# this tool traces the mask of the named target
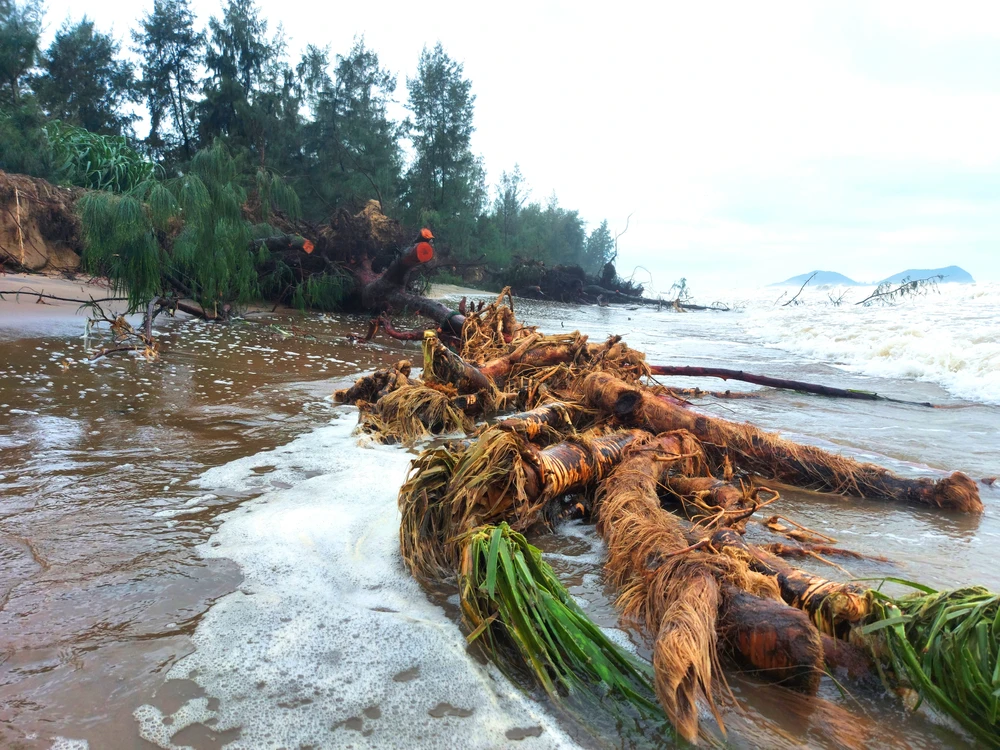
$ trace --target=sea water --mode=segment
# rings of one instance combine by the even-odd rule
[[[353,434],[356,410],[332,405],[328,395],[360,373],[398,358],[420,359],[414,345],[348,343],[346,333],[365,328],[362,318],[297,321],[275,319],[253,329],[164,323],[168,346],[159,365],[124,358],[84,370],[76,341],[52,336],[10,352],[0,387],[0,446],[6,451],[0,486],[10,500],[0,530],[10,542],[8,603],[0,630],[20,655],[5,666],[0,691],[15,737],[26,747],[132,747],[141,739],[163,748],[508,747],[597,746],[468,649],[453,604],[429,595],[409,577],[399,555],[396,497],[414,452],[380,445]],[[779,290],[722,290],[696,301],[725,301],[731,311],[682,313],[653,307],[575,307],[515,300],[518,317],[546,332],[584,331],[594,341],[620,334],[652,363],[722,367],[938,403],[942,410],[890,402],[842,401],[728,381],[664,377],[671,386],[754,392],[755,399],[694,398],[695,407],[715,416],[754,423],[792,438],[883,465],[905,475],[937,477],[958,469],[981,481],[1000,473],[998,284],[942,285],[938,292],[883,307],[833,305],[830,290],[806,289],[797,305],[783,306]],[[892,559],[845,564],[856,577],[899,575],[940,587],[976,583],[1000,589],[992,551],[1000,541],[1000,492],[981,482],[986,516],[971,519],[926,509],[789,492],[775,509],[855,550]],[[537,541],[576,597],[614,638],[625,639],[599,569],[604,549],[590,526],[577,522]],[[919,747],[947,747],[967,741],[931,715],[908,716],[892,696],[847,696],[824,682],[823,697],[842,710],[859,711],[859,725],[878,725],[880,741]],[[790,718],[767,688],[731,677],[749,711],[777,723],[774,746],[830,745],[816,725]],[[643,640],[633,635],[629,645],[643,653]],[[736,745],[759,743],[735,732]]]

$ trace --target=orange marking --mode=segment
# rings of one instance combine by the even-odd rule
[[[434,251],[432,246],[426,242],[417,243],[416,250],[416,254],[419,261],[425,263],[431,260],[434,256]]]

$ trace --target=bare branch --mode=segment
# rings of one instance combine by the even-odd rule
[[[807,278],[798,291],[795,296],[788,301],[783,304],[782,307],[791,305],[796,302],[797,299],[808,284],[817,274],[819,272],[815,272]]]

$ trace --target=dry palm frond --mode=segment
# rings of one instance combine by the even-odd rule
[[[645,354],[641,352],[630,348],[622,341],[620,336],[613,336],[599,348],[591,353],[590,360],[591,371],[601,371],[612,375],[626,382],[633,383],[650,376],[650,369],[645,360]]]
[[[471,432],[475,425],[459,406],[458,400],[439,390],[422,385],[405,385],[381,397],[370,410],[363,411],[361,416],[362,428],[375,435],[380,442],[391,443],[401,442],[408,445],[426,436],[460,432]]]
[[[404,562],[415,577],[426,582],[445,580],[454,575],[459,561],[456,547],[445,543],[454,536],[451,524],[451,508],[444,500],[460,452],[446,446],[425,451],[412,463],[408,478],[401,488],[397,504],[401,513],[400,546]]]
[[[519,435],[494,428],[484,431],[474,443],[465,451],[456,465],[448,498],[456,536],[486,523],[488,519],[504,520],[513,523],[534,511],[540,492],[538,478],[531,465],[524,460],[524,456],[531,448]]]

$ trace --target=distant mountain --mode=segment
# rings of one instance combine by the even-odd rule
[[[963,269],[955,265],[936,269],[909,269],[883,279],[877,283],[888,283],[897,284],[902,282],[905,277],[911,280],[925,279],[932,276],[939,275],[943,276],[942,282],[975,283],[973,277]]]
[[[814,271],[789,278],[785,281],[771,284],[770,286],[801,286],[811,276],[816,275],[810,282],[810,286],[829,285],[843,285],[854,286],[859,285],[859,283],[837,272],[823,271]]]

